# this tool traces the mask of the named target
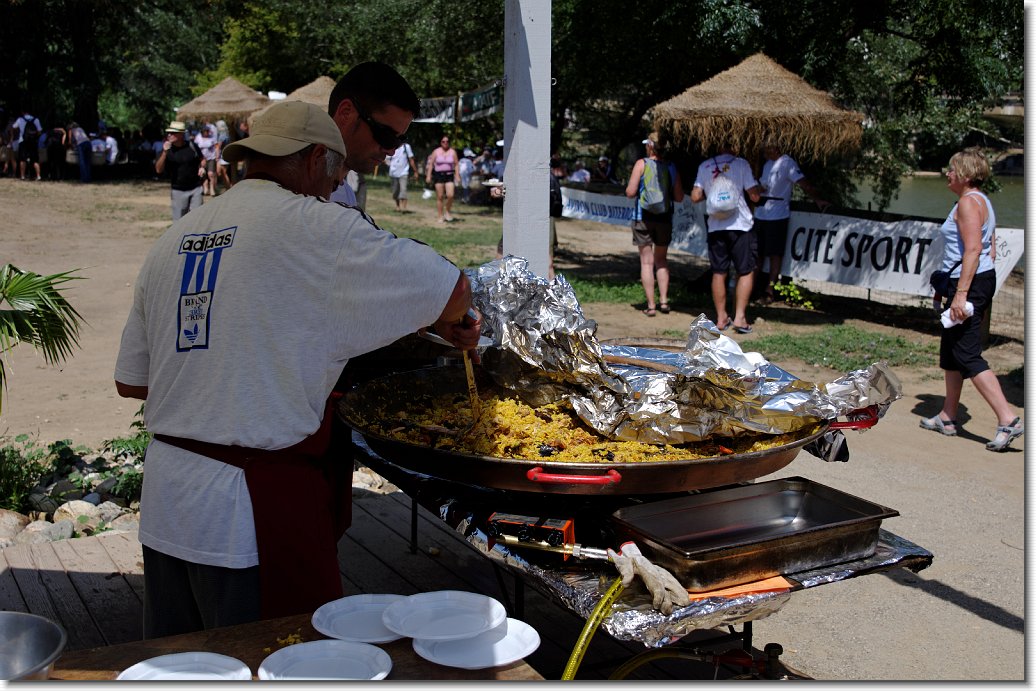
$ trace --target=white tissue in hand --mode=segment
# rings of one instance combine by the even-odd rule
[[[949,307],[941,313],[941,322],[944,328],[949,328],[961,323],[963,320],[954,321],[951,317],[951,309]],[[970,317],[974,314],[974,306],[970,301],[966,301],[964,309],[965,313],[965,318]]]

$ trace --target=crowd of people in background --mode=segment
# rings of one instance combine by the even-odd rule
[[[88,127],[73,120],[66,123],[47,123],[32,111],[23,109],[16,114],[8,114],[0,110],[0,177],[16,178],[29,181],[72,180],[88,183],[100,178],[159,178],[155,166],[162,153],[167,134],[162,127],[157,125],[130,131],[115,126],[109,127],[104,120],[98,120],[95,126]],[[221,119],[214,122],[207,120],[185,123],[185,139],[199,148],[205,160],[206,174],[203,184],[203,195],[213,196],[230,188],[240,172],[219,156],[223,147],[233,141],[247,136],[247,122],[228,123]]]

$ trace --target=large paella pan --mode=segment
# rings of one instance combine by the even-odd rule
[[[801,449],[825,433],[831,425],[825,421],[792,434],[744,439],[729,439],[669,447],[657,455],[645,454],[643,460],[623,461],[629,456],[609,452],[608,441],[601,439],[591,461],[567,461],[547,437],[532,455],[527,453],[522,458],[470,452],[459,439],[466,430],[428,424],[422,409],[444,396],[451,397],[457,409],[463,409],[467,400],[464,373],[455,367],[441,367],[394,374],[365,382],[346,394],[339,402],[339,415],[363,436],[373,451],[392,463],[435,477],[482,487],[541,493],[624,495],[667,493],[716,487],[748,481],[776,472],[791,463]],[[480,382],[479,395],[488,401],[507,394]],[[683,459],[679,450],[687,452]]]

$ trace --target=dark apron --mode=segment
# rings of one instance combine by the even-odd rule
[[[342,395],[335,391],[327,402],[320,428],[309,437],[290,447],[278,450],[266,450],[210,443],[160,434],[153,435],[159,441],[243,469],[252,505],[259,560],[261,618],[267,619],[315,611],[319,606],[343,596],[336,545],[351,523],[351,475],[350,429],[333,413],[332,403]]]

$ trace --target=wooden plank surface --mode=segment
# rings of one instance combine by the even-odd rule
[[[51,544],[56,554],[95,623],[100,623],[105,644],[114,644],[141,639],[143,635],[142,624],[143,613],[142,602],[105,550],[98,536],[79,539],[58,541]]]
[[[7,611],[28,612],[28,608],[23,597],[13,574],[12,569],[8,563],[3,551],[0,551],[0,610]]]
[[[101,534],[95,538],[106,552],[119,571],[142,603],[144,594],[143,565],[142,549],[135,531],[131,532],[108,534]]]
[[[26,602],[28,612],[46,617],[62,625],[68,634],[67,649],[74,649],[101,646],[107,642],[90,616],[86,607],[54,551],[52,542],[42,544],[14,546],[5,550],[4,554]]]
[[[311,627],[309,614],[289,617],[124,644],[66,653],[60,657],[51,676],[54,680],[113,680],[123,670],[143,660],[172,653],[194,651],[214,652],[234,657],[246,664],[255,678],[262,662],[269,654],[282,646],[276,639],[298,632],[304,642],[326,638]],[[377,645],[388,653],[394,663],[387,679],[396,681],[471,680],[542,680],[541,676],[529,665],[521,661],[506,666],[477,670],[466,670],[438,665],[424,660],[415,653],[410,638]]]

